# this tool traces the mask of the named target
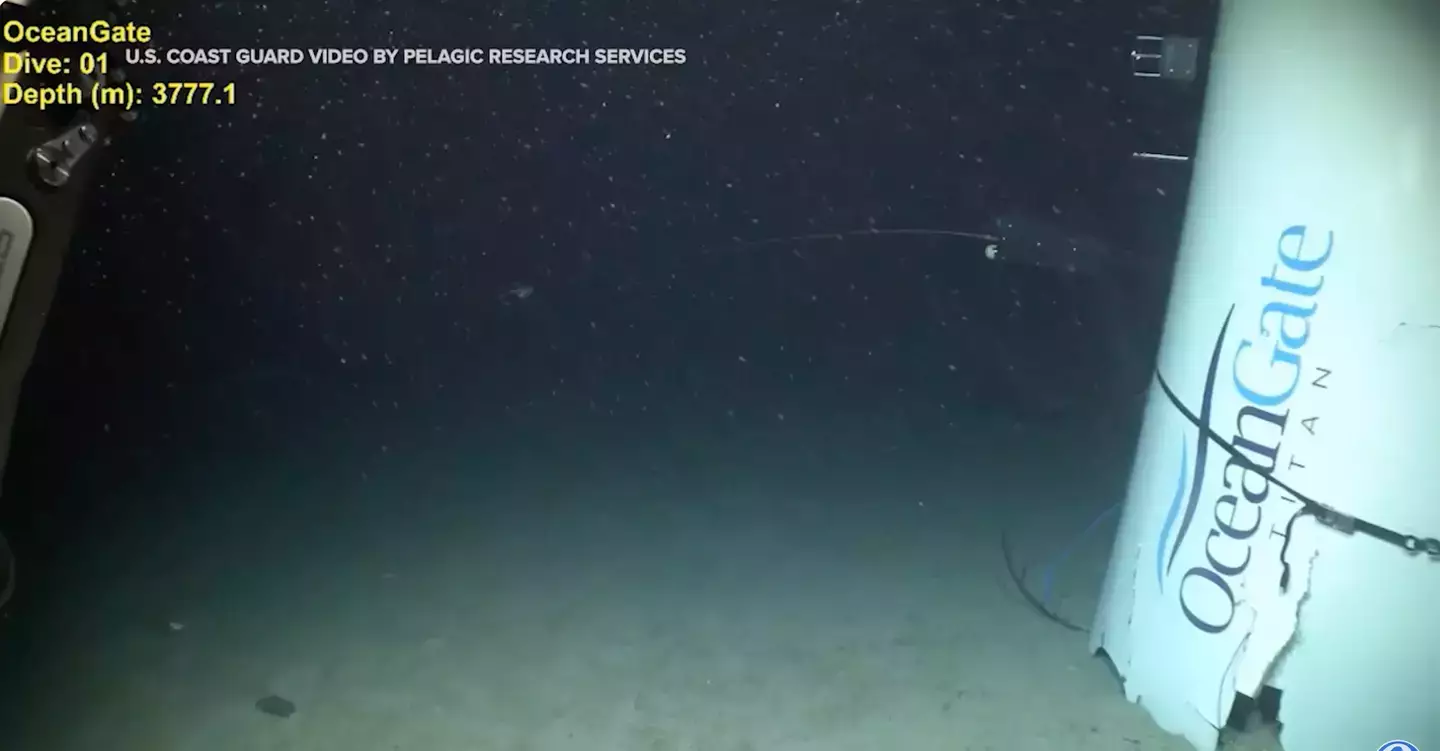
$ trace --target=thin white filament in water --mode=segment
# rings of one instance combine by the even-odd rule
[[[991,234],[953,230],[914,228],[900,228],[884,229],[872,228],[865,229],[774,237],[748,241],[738,240],[731,248],[746,248],[793,242],[838,241],[854,237],[877,236],[912,236],[957,237],[984,241],[990,243],[999,243],[1003,238]]]

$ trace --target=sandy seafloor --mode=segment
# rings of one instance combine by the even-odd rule
[[[1016,432],[977,432],[964,452],[919,456],[903,446],[865,462],[826,459],[780,433],[685,452],[631,444],[556,442],[392,455],[383,469],[356,470],[342,462],[233,459],[183,471],[155,485],[176,521],[162,530],[126,515],[123,496],[63,576],[44,634],[42,678],[26,687],[24,721],[0,730],[0,748],[18,751],[941,751],[1181,751],[1189,745],[1158,730],[1124,695],[1109,665],[1087,653],[1086,637],[1046,622],[1024,604],[1005,573],[997,538],[1008,529],[1019,558],[1029,560],[1064,543],[1123,488],[1129,446],[1096,442],[1086,431]],[[1088,626],[1108,553],[1109,529],[1082,547],[1056,580],[1056,608]],[[271,693],[292,701],[299,711],[284,719],[257,712],[256,700]]]

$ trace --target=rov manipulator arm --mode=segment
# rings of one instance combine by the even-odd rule
[[[23,104],[4,105],[0,98],[0,477],[4,471],[23,379],[31,363],[85,197],[100,168],[101,154],[119,128],[134,120],[134,113],[112,108],[97,110],[84,106],[40,108]],[[56,7],[29,7],[46,1],[0,0],[0,21],[33,21],[42,10],[48,22],[84,24],[122,11],[124,3],[101,0],[51,0]],[[42,52],[4,44],[5,72],[1,79],[6,88],[53,86],[68,82],[88,91],[97,81],[78,72],[73,64],[65,74],[26,73],[17,62]],[[0,609],[8,602],[15,589],[15,565],[11,546],[0,536]],[[109,84],[123,75],[112,69]]]

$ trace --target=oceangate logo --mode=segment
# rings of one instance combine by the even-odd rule
[[[1211,352],[1197,409],[1193,411],[1161,381],[1174,406],[1196,430],[1181,437],[1174,490],[1158,536],[1154,566],[1160,591],[1173,596],[1188,621],[1198,630],[1212,634],[1223,633],[1234,620],[1237,604],[1232,582],[1249,568],[1266,516],[1272,488],[1271,481],[1291,417],[1290,403],[1300,389],[1304,370],[1303,353],[1312,333],[1312,322],[1325,279],[1321,269],[1333,253],[1334,232],[1325,232],[1323,251],[1306,256],[1307,225],[1292,225],[1281,232],[1276,244],[1277,262],[1259,280],[1260,291],[1250,300],[1231,305],[1219,327]],[[1249,465],[1225,451],[1226,462],[1213,471],[1209,466],[1212,430],[1249,461]],[[1231,332],[1238,310],[1255,310],[1255,325],[1251,331]],[[1229,387],[1222,389],[1221,366],[1229,355]],[[1228,407],[1215,424],[1217,401]],[[1284,534],[1272,526],[1267,535]],[[1187,546],[1194,536],[1205,535]]]

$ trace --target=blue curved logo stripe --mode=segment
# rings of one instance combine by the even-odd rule
[[[1156,568],[1157,584],[1162,593],[1164,585],[1166,552],[1168,548],[1174,525],[1178,517],[1189,480],[1189,459],[1188,438],[1182,436],[1182,444],[1180,452],[1180,467],[1177,477],[1174,491],[1161,532],[1159,543],[1156,549]]]
[[[1198,414],[1192,416],[1167,385],[1164,378],[1157,372],[1159,384],[1174,407],[1182,414],[1194,418],[1189,421],[1201,430],[1194,452],[1194,462],[1187,465],[1189,456],[1182,458],[1181,481],[1189,480],[1188,502],[1180,502],[1184,495],[1182,483],[1168,512],[1157,543],[1157,555],[1161,558],[1159,575],[1163,585],[1163,577],[1169,573],[1188,534],[1200,501],[1209,446],[1205,433],[1211,421],[1220,356],[1223,350],[1228,329],[1235,309],[1232,305],[1219,329],[1207,368]],[[1175,523],[1178,516],[1179,523],[1176,530]],[[1188,440],[1184,448],[1188,450]]]

